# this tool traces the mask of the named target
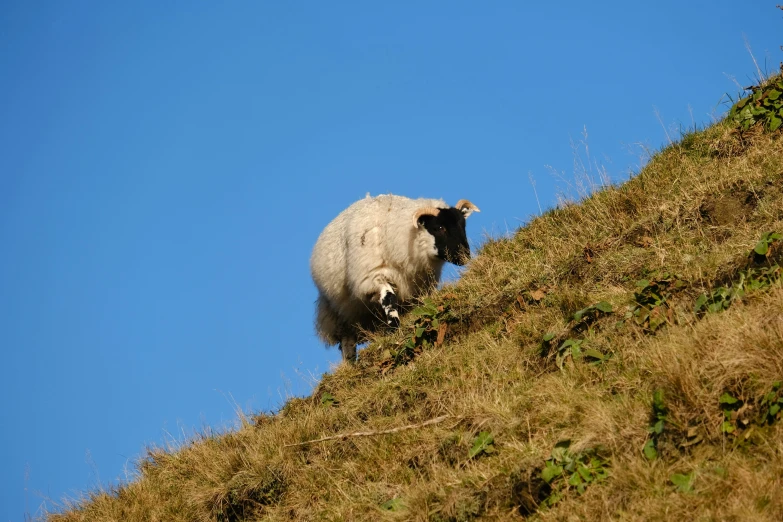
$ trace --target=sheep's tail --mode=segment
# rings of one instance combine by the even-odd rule
[[[341,322],[336,312],[328,300],[321,295],[319,295],[316,305],[316,312],[315,329],[318,336],[324,343],[330,346],[337,344],[341,341],[339,333]]]

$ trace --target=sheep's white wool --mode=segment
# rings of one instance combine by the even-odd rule
[[[341,212],[323,231],[316,242],[311,258],[311,273],[320,295],[317,302],[316,333],[327,344],[356,342],[360,329],[369,329],[377,318],[378,306],[372,306],[392,291],[400,301],[406,301],[432,289],[438,282],[444,262],[438,255],[434,237],[424,228],[416,225],[417,211],[429,208],[433,212],[450,207],[440,199],[414,199],[393,195],[371,196],[364,197]],[[478,208],[465,201],[467,205],[463,211],[467,215]]]

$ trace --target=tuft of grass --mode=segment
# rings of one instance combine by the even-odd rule
[[[665,426],[668,419],[668,408],[665,406],[663,390],[659,389],[653,393],[652,400],[652,416],[651,423],[648,429],[650,436],[643,449],[644,456],[649,460],[654,460],[658,458],[660,453],[660,441],[662,438]]]
[[[592,448],[584,449],[575,453],[570,450],[571,440],[565,440],[557,442],[541,473],[542,479],[549,485],[550,491],[548,495],[542,502],[544,506],[552,507],[571,492],[575,492],[580,495],[584,494],[589,485],[608,479],[608,461],[600,457],[598,450]]]
[[[779,267],[783,254],[776,232],[783,231],[783,141],[778,133],[738,131],[731,117],[654,153],[640,174],[621,185],[596,187],[578,203],[567,203],[545,212],[509,237],[488,239],[458,282],[430,296],[403,318],[400,330],[376,334],[355,365],[342,365],[324,376],[310,397],[291,399],[277,414],[249,416],[235,432],[200,435],[172,450],[153,449],[137,465],[137,476],[127,483],[68,501],[45,517],[52,522],[100,521],[367,520],[438,520],[519,519],[533,515],[538,520],[690,520],[695,514],[706,520],[783,520],[783,390],[783,294]]]

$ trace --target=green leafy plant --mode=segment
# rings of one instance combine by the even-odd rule
[[[585,357],[594,359],[597,362],[604,362],[609,356],[595,349],[582,347],[585,341],[581,339],[568,338],[561,343],[557,349],[556,362],[561,371],[568,356],[575,360],[580,360]]]
[[[728,114],[728,119],[736,124],[738,128],[744,131],[757,124],[761,124],[767,131],[777,131],[783,123],[783,77],[779,77],[774,80],[770,81],[764,86],[754,86],[750,88],[751,94],[741,99],[733,105]]]
[[[405,507],[401,498],[394,498],[387,501],[380,505],[380,508],[385,511],[397,512],[402,510]]]
[[[729,308],[734,302],[743,298],[747,293],[762,290],[779,283],[781,279],[781,267],[777,264],[761,268],[750,268],[739,273],[737,280],[727,286],[721,286],[708,293],[702,293],[697,299],[694,306],[694,312],[698,315],[721,312]]]
[[[659,455],[658,446],[659,438],[663,433],[665,425],[668,419],[668,408],[665,406],[663,390],[658,389],[653,393],[652,408],[652,415],[651,424],[648,428],[648,432],[650,436],[643,449],[643,453],[648,460],[655,460]]]
[[[772,385],[771,390],[762,396],[755,399],[742,400],[727,392],[723,393],[719,399],[719,404],[723,414],[723,421],[721,425],[721,432],[734,437],[737,444],[751,444],[758,440],[755,436],[761,428],[775,423],[781,418],[783,409],[783,381],[775,381]]]
[[[676,491],[683,493],[688,493],[692,491],[695,474],[692,470],[690,473],[684,474],[676,473],[671,475],[670,480],[676,487]]]
[[[724,420],[721,426],[721,431],[724,433],[730,434],[735,432],[737,428],[737,412],[742,406],[744,402],[727,392],[724,392],[719,399],[719,403],[724,416]]]
[[[471,459],[483,454],[488,455],[495,452],[494,441],[494,437],[489,432],[483,431],[474,439],[473,444],[469,451],[468,456]]]
[[[773,383],[771,391],[764,395],[760,402],[760,424],[772,424],[780,419],[783,406],[783,390],[780,389],[783,385],[783,381],[777,381]]]
[[[446,334],[448,322],[451,318],[450,307],[448,302],[437,306],[431,298],[425,298],[421,306],[415,308],[409,313],[416,318],[413,325],[413,331],[396,350],[390,350],[391,358],[389,364],[382,364],[384,370],[404,364],[411,360],[424,349],[442,344]]]
[[[558,348],[556,358],[556,362],[559,368],[562,369],[565,361],[569,355],[573,359],[577,359],[581,357],[582,352],[581,347],[583,340],[579,339],[574,339],[568,338]]]
[[[410,314],[417,317],[414,326],[414,331],[412,336],[408,340],[415,346],[427,347],[442,343],[446,328],[447,321],[451,318],[448,304],[436,305],[431,299],[427,298],[423,300],[423,305],[414,309]]]
[[[697,299],[694,306],[694,312],[698,315],[702,315],[706,313],[716,313],[728,309],[735,300],[741,299],[744,293],[739,285],[734,285],[730,287],[722,286],[713,290],[709,293],[702,293]]]
[[[769,256],[771,247],[777,242],[783,239],[783,235],[777,232],[767,232],[762,235],[760,239],[754,247],[751,254],[755,258],[762,257],[761,261]]]
[[[593,359],[595,364],[605,361],[609,356],[595,349],[589,348],[583,348],[584,339],[566,338],[557,348],[556,360],[558,367],[562,370],[565,360],[570,356],[574,361],[586,357]],[[576,333],[589,329],[594,322],[603,315],[611,314],[613,309],[610,303],[602,301],[577,311],[573,314],[572,319],[574,323],[571,330]],[[547,333],[542,337],[541,348],[541,355],[546,356],[550,354],[558,336],[554,333]]]
[[[635,323],[641,327],[647,332],[652,333],[668,322],[673,321],[673,312],[669,305],[669,301],[673,294],[688,286],[686,282],[673,275],[665,275],[661,278],[656,280],[644,279],[636,282],[637,289],[634,295],[634,304],[631,309],[626,315],[626,319],[634,319]]]
[[[613,310],[612,305],[605,301],[600,302],[582,309],[574,313],[573,318],[574,324],[573,329],[577,331],[588,327],[603,315],[611,314]]]
[[[541,348],[541,356],[547,356],[551,352],[552,346],[552,341],[558,336],[554,333],[547,333],[542,337]]]
[[[338,406],[339,402],[331,393],[327,392],[323,392],[321,395],[321,404],[327,407],[331,407]]]
[[[776,284],[779,284],[781,280],[781,267],[777,264],[759,269],[755,268],[748,269],[743,285],[746,291],[750,292],[765,289]]]
[[[545,461],[545,465],[541,472],[541,478],[551,487],[551,492],[542,503],[547,506],[552,506],[570,491],[574,490],[581,495],[590,484],[605,480],[608,476],[608,461],[600,457],[596,449],[590,448],[577,453],[571,453],[570,448],[571,440],[564,440],[557,443],[553,449],[550,458]]]

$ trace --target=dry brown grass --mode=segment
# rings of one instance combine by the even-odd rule
[[[197,438],[177,451],[154,450],[139,464],[138,478],[109,492],[94,492],[47,518],[53,522],[98,521],[373,520],[512,520],[527,514],[539,520],[783,520],[783,429],[779,423],[728,436],[721,431],[720,394],[730,392],[754,409],[775,380],[783,379],[783,289],[778,285],[746,296],[725,312],[700,318],[692,312],[696,295],[734,280],[752,262],[747,255],[763,231],[783,231],[783,139],[762,134],[740,137],[720,123],[657,153],[639,175],[623,185],[602,190],[581,202],[546,212],[508,239],[489,240],[459,282],[433,297],[450,305],[454,315],[445,344],[421,351],[410,363],[387,370],[389,353],[411,333],[411,315],[394,335],[377,335],[354,366],[343,366],[325,376],[311,397],[291,400],[277,415],[253,417],[234,433]],[[539,472],[556,442],[571,438],[573,451],[601,447],[609,462],[609,479],[591,485],[582,496],[571,492],[551,508],[536,508],[546,494]],[[688,285],[671,295],[669,323],[654,333],[646,332],[629,319],[616,326],[632,303],[636,280],[677,274]],[[612,357],[599,364],[570,360],[559,370],[552,356],[541,355],[541,337],[548,332],[578,339]],[[658,444],[659,458],[649,462],[642,453],[651,420],[651,396],[655,389],[663,390],[670,416]],[[573,312],[604,299],[616,310],[585,331],[573,331]],[[290,447],[285,445],[358,431],[385,431],[445,415],[445,421],[399,432],[342,438]],[[480,431],[493,434],[495,452],[470,459],[467,454]],[[678,493],[670,479],[673,473],[693,473],[692,491]],[[381,507],[391,499],[399,499],[394,511]],[[340,402],[321,404],[325,391]]]

